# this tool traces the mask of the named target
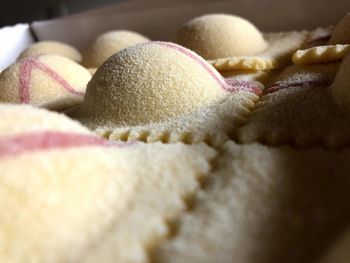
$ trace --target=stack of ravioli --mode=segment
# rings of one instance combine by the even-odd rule
[[[54,262],[118,263],[177,262],[229,262],[250,263],[299,262],[344,263],[349,261],[350,233],[350,12],[334,26],[306,31],[262,33],[252,23],[241,17],[225,14],[208,14],[190,20],[179,29],[174,42],[152,41],[139,33],[123,30],[111,31],[97,37],[82,54],[72,46],[57,42],[40,42],[24,50],[16,62],[0,72],[0,262]]]

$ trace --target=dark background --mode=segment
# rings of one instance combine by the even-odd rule
[[[54,18],[76,13],[86,10],[94,8],[101,7],[126,0],[48,0],[0,0],[0,27],[8,25],[12,25],[23,22],[31,22],[35,20],[42,20]]]

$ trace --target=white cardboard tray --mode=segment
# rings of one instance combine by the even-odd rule
[[[30,25],[24,24],[0,29],[0,69],[5,67],[14,61],[22,50],[34,41],[32,33],[40,40],[56,40],[68,43],[80,49],[84,48],[98,35],[106,31],[114,29],[128,29],[142,33],[154,40],[172,40],[176,31],[183,23],[196,16],[207,13],[230,13],[242,16],[253,22],[260,29],[264,31],[278,31],[310,29],[320,26],[326,26],[335,23],[350,10],[350,2],[346,0],[329,1],[325,0],[304,0],[282,1],[275,0],[215,1],[211,0],[201,1],[196,0],[188,1],[180,0],[176,2],[169,0],[165,1],[153,0],[139,1],[133,0],[109,7],[91,11],[61,19],[35,22]]]

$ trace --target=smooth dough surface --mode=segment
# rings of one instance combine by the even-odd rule
[[[294,64],[302,65],[313,64],[329,63],[334,62],[341,60],[349,53],[350,49],[350,45],[325,45],[323,46],[319,46],[306,49],[297,50],[292,56],[292,60]]]
[[[273,69],[278,67],[277,61],[272,58],[242,56],[233,56],[235,57],[230,57],[213,60],[209,60],[208,62],[213,65],[213,67],[217,69],[218,71],[235,70],[268,70]]]

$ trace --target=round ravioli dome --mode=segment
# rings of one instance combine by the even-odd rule
[[[61,56],[55,55],[42,55],[26,58],[18,61],[11,65],[0,73],[0,102],[10,103],[38,105],[52,109],[56,109],[69,107],[77,103],[82,101],[88,81],[92,78],[88,70],[71,60]]]
[[[350,44],[350,13],[349,13],[344,17],[343,17],[341,21],[337,24],[332,33],[331,38],[329,42],[329,44],[335,45],[336,44]]]
[[[53,54],[62,56],[68,58],[77,62],[81,62],[82,57],[79,51],[72,46],[69,45],[61,42],[53,41],[41,41],[30,46],[23,51],[22,52],[19,56],[17,60],[33,56],[45,54]]]
[[[233,56],[253,55],[262,51],[267,48],[267,44],[259,30],[250,22],[242,18],[236,16],[223,14],[211,14],[201,16],[187,22],[177,33],[176,42],[194,51],[206,59],[214,59]]]
[[[136,44],[150,41],[147,37],[135,32],[123,30],[116,30],[109,32],[105,33],[96,38],[89,48],[84,52],[83,57],[82,64],[89,68],[96,68],[98,67],[111,56],[116,53],[122,49],[130,46]]]
[[[204,60],[193,52],[178,45],[167,42],[150,42],[129,47],[119,52],[107,60],[97,71],[88,85],[84,101],[76,111],[69,113],[83,121],[99,122],[103,125],[135,125],[147,123],[153,123],[166,120],[188,112],[194,109],[207,105],[223,96],[226,92],[227,84],[217,71]]]
[[[0,165],[1,169],[0,184],[0,262],[77,262],[77,256],[109,226],[113,216],[111,212],[124,206],[124,202],[129,195],[131,184],[123,172],[119,171],[112,154],[118,149],[99,137],[92,135],[86,128],[62,115],[26,105],[11,105],[1,104],[0,109]]]
[[[331,86],[331,92],[336,102],[350,113],[350,59],[350,55],[347,55],[342,62],[334,81]]]

